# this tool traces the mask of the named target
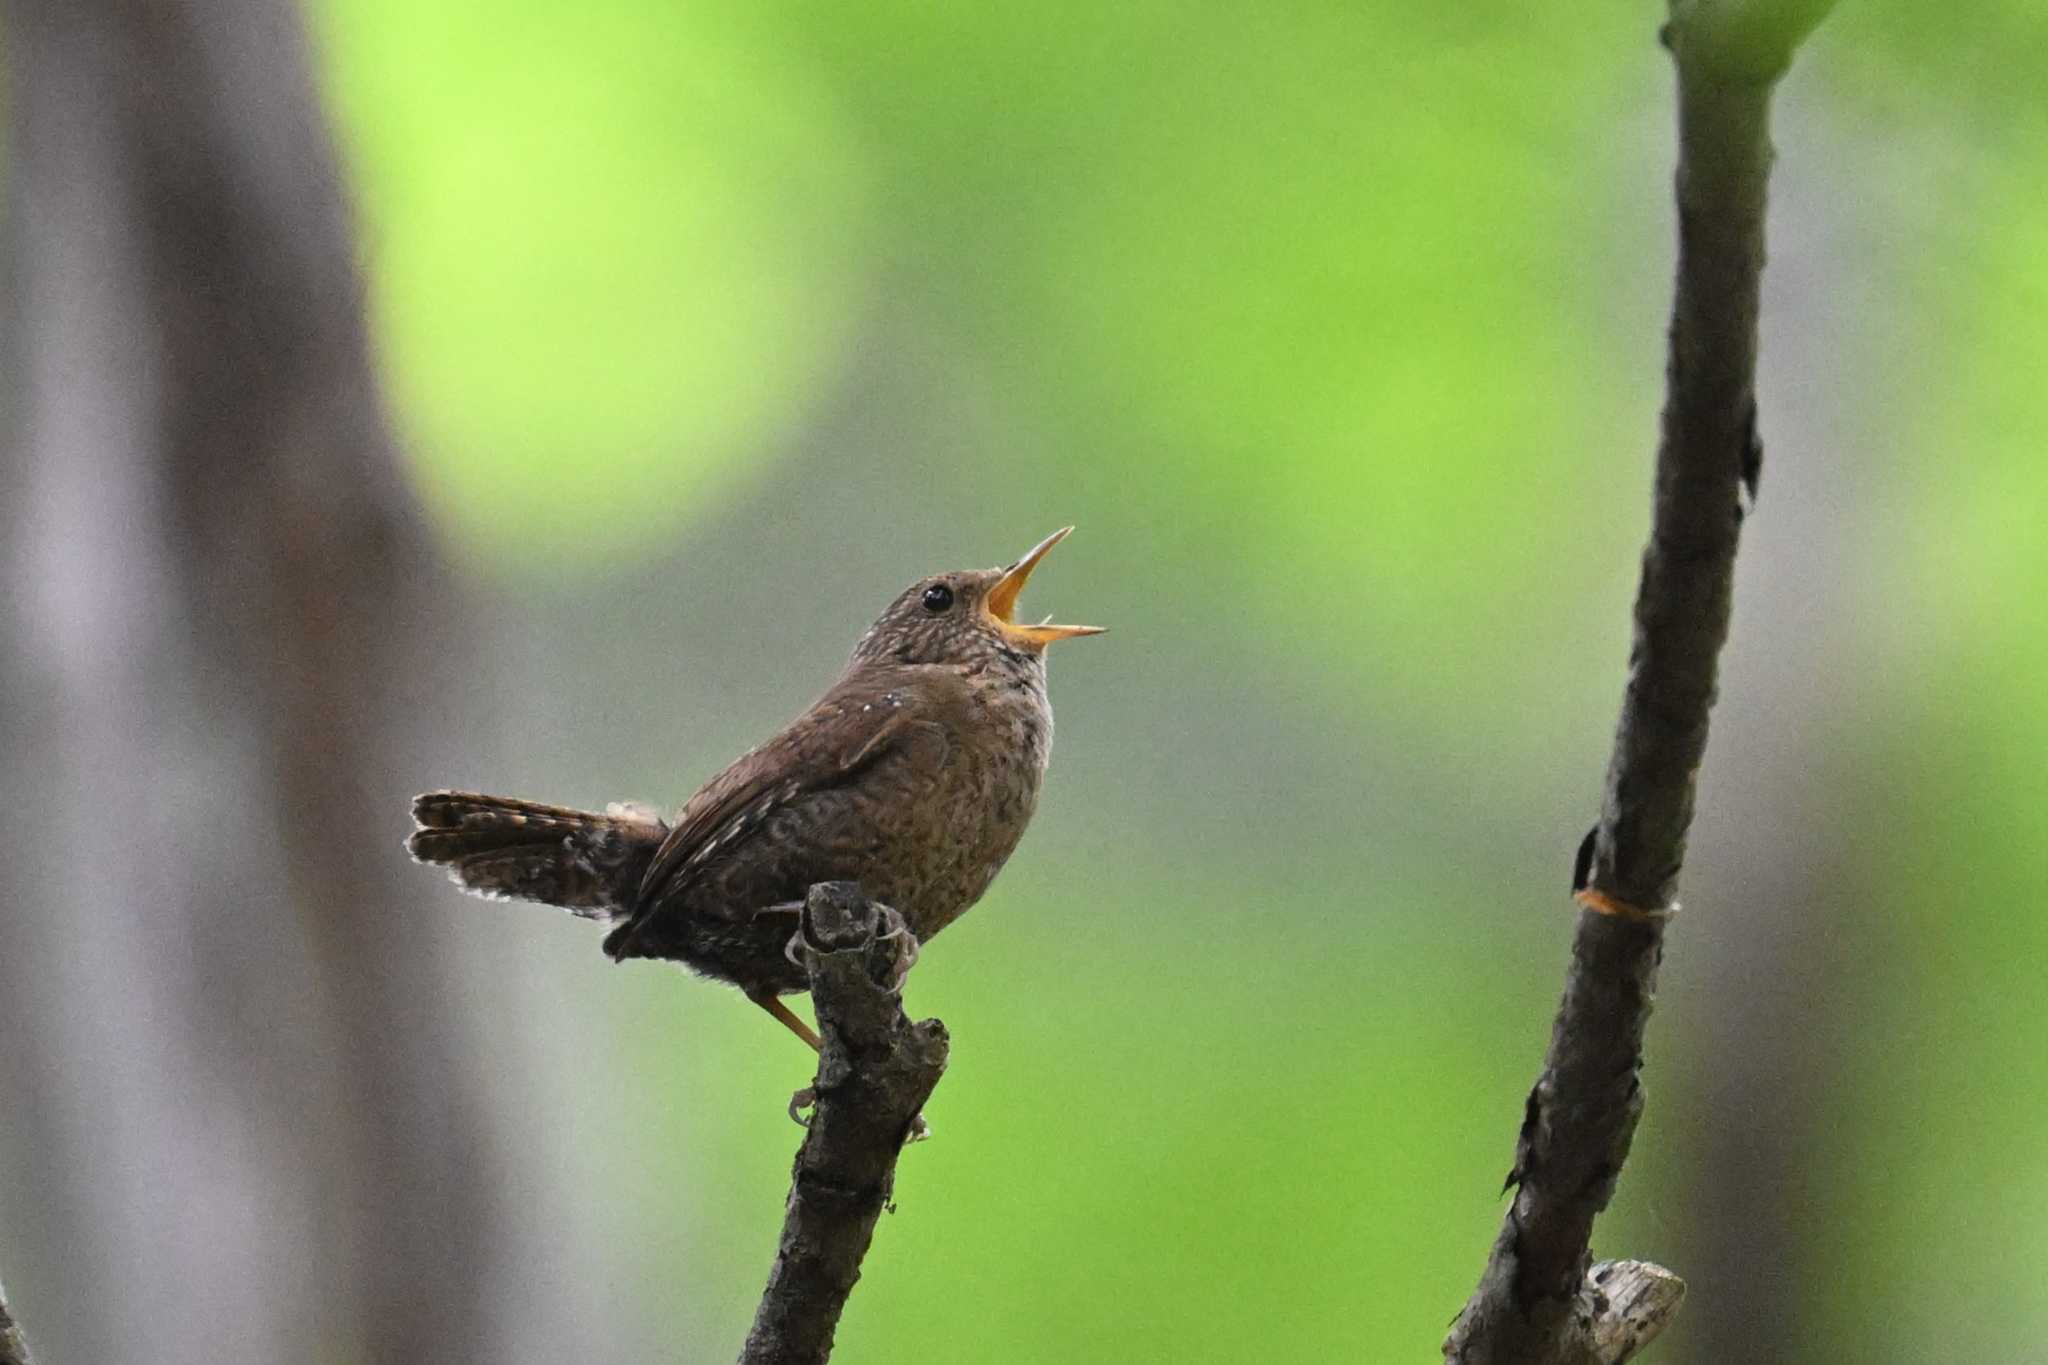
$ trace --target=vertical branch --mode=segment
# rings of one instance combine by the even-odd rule
[[[740,1357],[741,1365],[821,1365],[830,1355],[835,1329],[892,1188],[896,1160],[947,1064],[948,1034],[936,1019],[912,1024],[902,1010],[898,987],[915,948],[895,914],[869,902],[852,883],[824,883],[810,889],[799,932],[823,1042],[814,1090],[815,1112],[798,1153],[777,1256],[751,1332]]]
[[[1677,67],[1679,253],[1650,540],[1644,555],[1629,675],[1598,824],[1581,859],[1579,918],[1565,988],[1542,1074],[1529,1097],[1510,1182],[1518,1188],[1481,1279],[1444,1345],[1446,1359],[1464,1365],[1504,1362],[1614,1362],[1640,1349],[1675,1312],[1683,1284],[1653,1266],[1656,1295],[1616,1296],[1590,1266],[1591,1227],[1614,1191],[1641,1112],[1640,1065],[1666,922],[1672,910],[1715,693],[1717,657],[1727,635],[1744,487],[1753,497],[1762,455],[1756,432],[1755,372],[1772,92],[1797,46],[1825,14],[1829,0],[1673,0],[1664,37]]]

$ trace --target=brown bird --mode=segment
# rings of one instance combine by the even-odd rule
[[[548,903],[613,925],[602,946],[613,959],[664,958],[736,986],[815,1048],[819,1038],[777,997],[808,989],[806,973],[786,953],[807,888],[820,881],[855,880],[869,897],[896,910],[918,944],[928,940],[979,900],[1015,848],[1035,808],[1053,737],[1044,651],[1057,640],[1100,633],[1099,627],[1018,623],[1016,601],[1036,566],[1073,528],[1056,531],[1008,568],[950,573],[920,580],[902,593],[860,639],[838,680],[801,717],[704,784],[669,824],[637,802],[612,804],[602,814],[466,792],[436,791],[415,798],[409,849],[416,860],[446,867],[459,886],[481,896]]]

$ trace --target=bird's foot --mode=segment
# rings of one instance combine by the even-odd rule
[[[812,1086],[807,1086],[793,1093],[788,1106],[788,1114],[793,1122],[808,1129],[811,1125],[812,1115],[818,1100],[817,1089]],[[921,1111],[914,1116],[904,1138],[904,1145],[908,1145],[928,1140],[933,1136],[933,1130]]]
[[[809,967],[804,957],[805,942],[802,930],[800,929],[785,942],[783,953],[784,957],[803,974],[807,981],[809,976]]]
[[[893,908],[885,905],[877,905],[877,909],[881,917],[882,929],[876,936],[878,941],[903,940],[904,947],[894,960],[893,979],[888,984],[891,993],[900,997],[903,985],[910,970],[918,959],[920,948],[919,940],[909,927],[903,916]]]
[[[900,996],[904,982],[918,958],[920,950],[919,940],[899,911],[889,906],[877,904],[875,908],[880,917],[880,929],[874,936],[876,942],[903,941],[903,947],[893,958],[892,979],[885,983],[891,994]],[[806,944],[804,930],[800,927],[785,943],[783,951],[784,958],[808,977],[809,967],[805,957]],[[778,905],[762,908],[756,914],[774,913],[788,909],[801,910],[801,903],[786,907]]]

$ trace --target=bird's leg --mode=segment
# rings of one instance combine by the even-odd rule
[[[775,995],[769,992],[749,992],[747,997],[783,1024],[816,1051],[822,1054],[822,1044],[818,1034],[807,1025]],[[794,1122],[807,1127],[809,1122],[802,1113],[816,1103],[815,1087],[807,1086],[793,1093],[788,1108],[789,1115]]]
[[[775,995],[765,992],[748,992],[748,998],[766,1011],[817,1052],[822,1052],[822,1043],[819,1035]]]

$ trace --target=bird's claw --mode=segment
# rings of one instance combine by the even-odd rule
[[[889,984],[890,993],[900,996],[903,985],[920,952],[920,943],[901,914],[890,906],[878,906],[884,928],[876,936],[878,941],[902,940],[904,945],[893,963],[893,979]]]
[[[874,936],[876,942],[903,940],[904,944],[894,963],[894,978],[890,986],[892,993],[899,994],[910,969],[918,959],[920,948],[919,941],[900,912],[886,905],[876,905],[882,926]],[[809,967],[805,957],[807,946],[802,926],[784,944],[783,955],[790,964],[808,975]],[[781,910],[782,906],[773,906],[756,913],[768,913]]]
[[[807,1129],[811,1126],[811,1117],[804,1112],[814,1109],[818,1098],[815,1087],[807,1086],[793,1093],[787,1111],[792,1121]],[[912,1118],[904,1139],[904,1146],[930,1140],[934,1132],[921,1111]]]
[[[805,1116],[803,1111],[813,1108],[817,1101],[817,1093],[814,1087],[807,1086],[793,1093],[788,1106],[788,1113],[793,1122],[806,1128],[810,1127],[810,1119]]]

